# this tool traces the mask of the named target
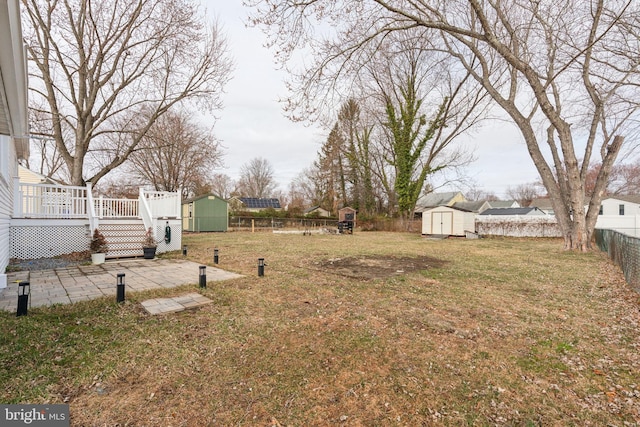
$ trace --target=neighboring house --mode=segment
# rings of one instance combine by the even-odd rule
[[[330,212],[323,208],[319,206],[314,206],[309,208],[304,211],[304,216],[311,216],[325,218],[330,217]]]
[[[514,200],[510,200],[504,201],[496,200],[498,201],[487,201],[488,205],[489,203],[489,208],[516,208],[521,207],[519,203],[518,202]]]
[[[520,216],[542,216],[547,214],[545,212],[536,207],[521,207],[517,208],[497,208],[489,209],[481,213],[480,215],[507,216],[517,215]]]
[[[636,237],[640,236],[640,196],[634,195],[628,196],[615,196],[607,197],[602,200],[595,227],[601,229],[612,229],[622,233]]]
[[[466,236],[466,232],[475,232],[475,213],[470,211],[464,210],[457,207],[440,206],[422,212],[422,235]]]
[[[555,215],[553,207],[551,203],[550,198],[546,197],[542,198],[539,198],[533,199],[530,205],[528,206],[537,208],[549,215]]]
[[[27,159],[29,155],[27,109],[27,81],[26,62],[20,17],[19,0],[5,0],[0,3],[0,288],[7,287],[7,277],[5,273],[11,255],[10,251],[11,243],[11,220],[14,210],[15,184],[18,174],[18,159]]]
[[[18,169],[18,177],[20,183],[37,184],[61,184],[61,183],[53,179],[41,174],[31,170],[19,164]]]
[[[420,213],[432,208],[440,206],[453,206],[457,202],[465,202],[466,200],[461,192],[446,192],[442,193],[431,193],[422,196],[417,200],[415,210],[416,213]]]
[[[237,197],[233,196],[229,201],[232,211],[238,211],[259,212],[267,209],[282,210],[280,202],[277,198],[259,198]]]
[[[458,202],[454,203],[452,207],[466,211],[477,213],[481,213],[486,210],[492,208],[488,201],[465,201],[463,202]]]
[[[603,198],[600,208],[599,215],[612,215],[616,216],[635,215],[640,215],[640,196],[634,195],[628,196],[615,196]]]
[[[224,232],[228,230],[228,222],[229,218],[228,211],[228,202],[225,200],[213,194],[207,194],[185,201],[182,205],[182,212],[183,230],[197,232],[205,232],[209,231]]]

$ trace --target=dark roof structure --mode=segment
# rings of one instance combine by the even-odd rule
[[[451,207],[466,211],[471,212],[479,213],[489,208],[487,201],[466,201],[464,202],[458,202],[454,203]]]
[[[479,215],[533,215],[545,215],[545,213],[536,207],[521,207],[519,208],[495,208],[487,209]]]
[[[278,209],[282,209],[278,198],[252,198],[240,197],[239,199],[243,204],[245,208],[250,209],[265,209],[269,208]]]

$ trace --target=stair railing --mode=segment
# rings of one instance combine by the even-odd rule
[[[144,187],[139,189],[139,214],[144,224],[145,230],[151,227],[154,232],[154,240],[155,238],[155,233],[154,220],[151,209],[145,195]]]
[[[89,221],[90,231],[93,235],[94,230],[99,227],[99,218],[95,211],[94,199],[93,199],[91,182],[86,182],[87,191],[86,189],[87,197],[87,204],[86,208],[87,214]]]

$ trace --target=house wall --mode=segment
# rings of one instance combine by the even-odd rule
[[[596,228],[601,229],[607,229],[614,230],[627,235],[635,237],[640,237],[640,214],[633,215],[631,214],[626,214],[626,210],[624,216],[616,215],[599,215],[596,222]]]
[[[615,199],[604,199],[601,204],[603,210],[602,215],[607,216],[620,216],[619,209],[620,205],[624,205],[624,216],[635,215],[640,215],[640,205],[636,203]]]
[[[10,233],[10,225],[13,208],[14,199],[13,192],[13,180],[17,173],[17,163],[15,150],[12,138],[4,135],[0,135],[0,288],[7,287],[7,280],[5,272],[11,256],[10,249],[11,238]]]
[[[40,175],[24,167],[18,166],[18,172],[19,182],[23,183],[38,184],[43,183],[43,177]]]

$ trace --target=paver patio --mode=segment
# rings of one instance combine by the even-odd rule
[[[17,307],[18,281],[30,281],[29,307],[46,306],[56,304],[66,304],[108,296],[116,296],[117,273],[125,273],[125,292],[131,292],[163,288],[172,288],[191,283],[195,284],[199,283],[199,268],[200,264],[185,260],[156,259],[151,260],[136,259],[111,261],[100,265],[82,265],[51,270],[14,272],[8,274],[8,286],[0,291],[0,310],[15,311]],[[207,282],[237,278],[243,276],[213,267],[207,266],[206,272]]]

